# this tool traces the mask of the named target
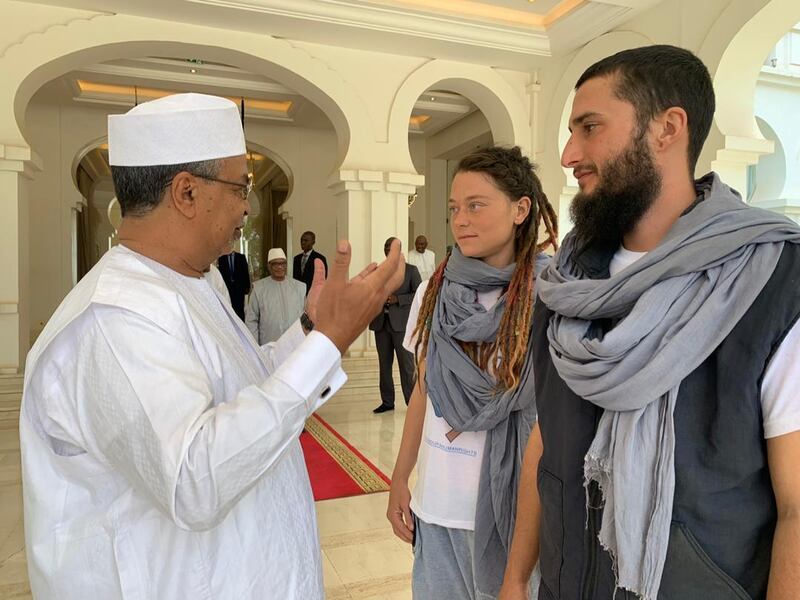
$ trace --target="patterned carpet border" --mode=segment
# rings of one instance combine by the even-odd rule
[[[348,442],[332,427],[318,415],[312,414],[306,422],[306,430],[329,454],[365,493],[383,492],[389,490],[390,479],[385,475]]]

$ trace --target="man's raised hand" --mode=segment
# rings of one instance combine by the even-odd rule
[[[338,241],[336,256],[329,271],[328,279],[322,287],[316,302],[316,330],[322,333],[332,341],[343,354],[381,310],[388,296],[400,287],[404,279],[405,265],[399,240],[394,240],[387,257],[380,265],[370,264],[356,276],[348,280],[351,251],[349,241]]]

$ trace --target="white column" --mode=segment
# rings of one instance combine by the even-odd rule
[[[354,275],[371,262],[381,262],[384,258],[383,246],[387,238],[396,237],[405,241],[408,236],[408,198],[425,179],[419,174],[388,171],[356,170],[341,169],[332,177],[329,186],[337,202],[336,239],[349,239],[352,249],[350,276]],[[349,356],[359,357],[374,354],[374,338],[366,332],[350,347]]]
[[[0,145],[0,374],[16,374],[22,372],[30,341],[29,308],[29,223],[25,180],[41,169],[39,158],[28,147]]]
[[[729,136],[725,136],[724,147],[717,151],[716,159],[712,161],[711,167],[727,185],[740,193],[746,201],[748,186],[748,167],[757,164],[760,156],[774,152],[774,143],[770,140]]]
[[[428,239],[430,249],[436,253],[437,260],[443,259],[445,255],[445,250],[448,243],[448,211],[447,207],[448,195],[447,160],[441,159],[431,159],[427,162],[425,174],[425,197],[427,217],[427,230],[425,234]]]

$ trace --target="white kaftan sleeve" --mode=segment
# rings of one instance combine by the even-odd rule
[[[86,357],[78,363],[77,381],[86,382],[77,395],[83,440],[89,450],[104,458],[136,488],[148,496],[180,527],[191,530],[205,530],[218,524],[245,493],[269,470],[298,437],[309,414],[332,395],[345,378],[340,369],[341,356],[333,343],[320,333],[305,336],[294,352],[287,354],[299,337],[280,340],[269,351],[275,370],[263,383],[244,388],[226,402],[215,405],[211,383],[193,346],[179,336],[167,332],[144,317],[131,312],[96,305],[91,308],[95,317],[83,338]]]

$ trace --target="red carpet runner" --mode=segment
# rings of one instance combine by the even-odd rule
[[[371,463],[326,422],[314,413],[306,422],[306,426],[300,437],[315,501],[345,497],[385,491],[389,489],[390,480]]]

